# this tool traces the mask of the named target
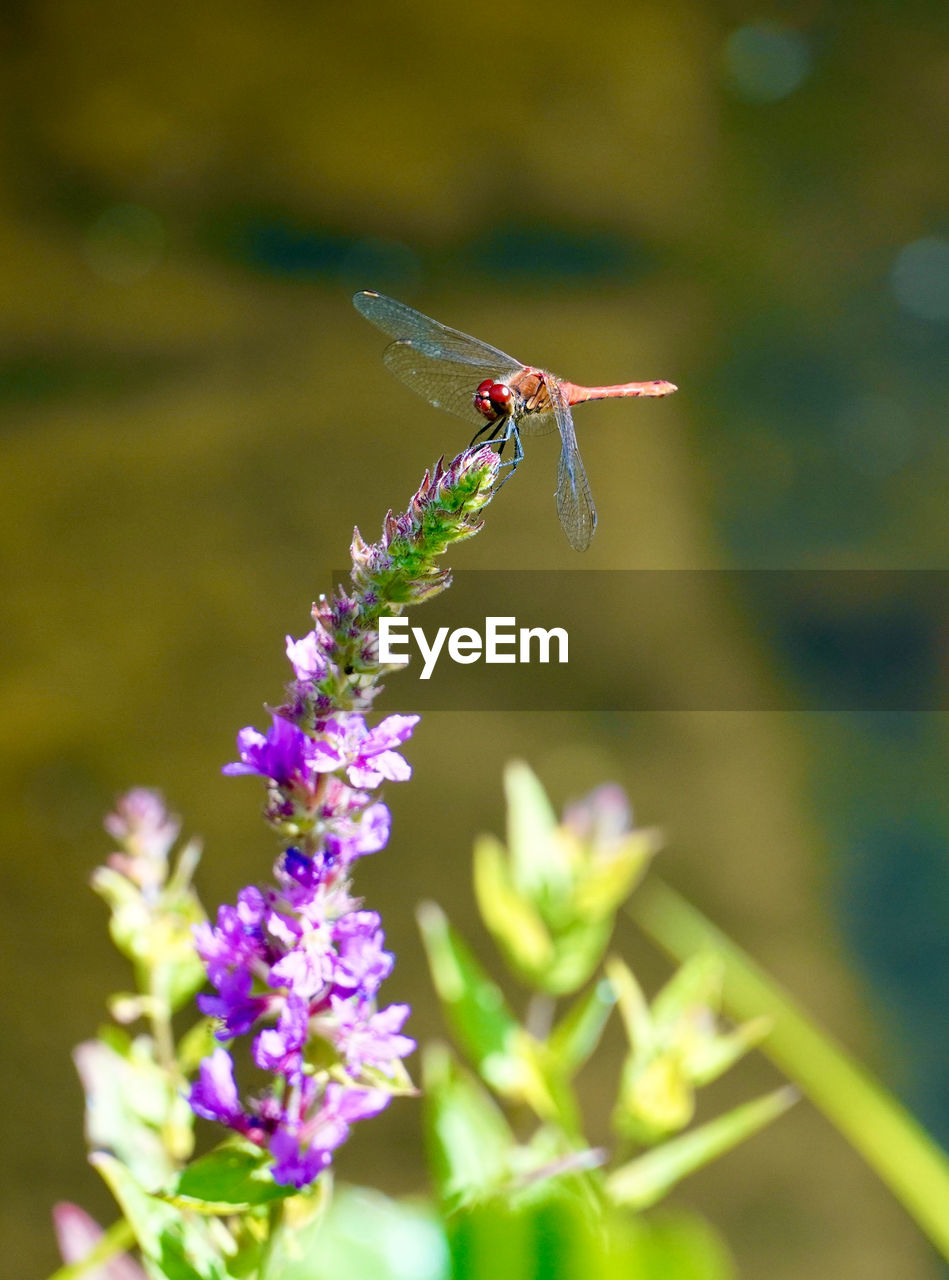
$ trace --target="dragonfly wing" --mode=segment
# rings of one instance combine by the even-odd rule
[[[598,522],[588,479],[579,453],[570,409],[558,386],[553,384],[550,391],[562,444],[558,468],[557,506],[560,522],[570,545],[577,551],[587,550]]]
[[[539,413],[523,413],[517,420],[518,429],[521,435],[526,437],[547,435],[555,431],[558,427],[558,418],[552,410]]]
[[[372,291],[362,291],[354,294],[353,303],[357,310],[368,320],[397,341],[410,341],[416,350],[432,358],[487,369],[486,376],[515,372],[523,368],[521,362],[492,346],[443,324],[400,302]]]
[[[570,545],[577,551],[585,551],[590,544],[597,522],[596,512],[588,480],[578,451],[574,448],[571,453],[564,444],[562,448],[558,469],[557,504],[560,521]]]
[[[486,418],[474,408],[474,393],[480,382],[487,378],[497,378],[496,367],[456,362],[432,355],[414,341],[402,339],[391,344],[383,352],[383,360],[388,369],[402,382],[434,406],[447,411],[462,419],[473,428],[486,425]]]

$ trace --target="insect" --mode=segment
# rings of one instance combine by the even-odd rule
[[[355,293],[353,303],[362,315],[395,340],[384,351],[383,360],[392,373],[431,404],[479,426],[471,445],[483,437],[498,444],[500,453],[509,441],[513,446],[512,471],[523,457],[521,435],[543,435],[558,429],[561,443],[556,498],[560,523],[571,546],[580,552],[589,546],[598,519],[578,447],[570,407],[583,402],[611,398],[667,396],[678,389],[670,381],[658,380],[593,387],[580,386],[541,369],[526,365],[489,344],[444,325],[402,303],[371,290]]]

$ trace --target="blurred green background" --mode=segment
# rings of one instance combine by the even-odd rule
[[[109,1201],[86,1166],[70,1046],[96,1029],[104,994],[126,983],[86,877],[109,848],[99,820],[120,788],[156,784],[207,846],[200,884],[210,906],[267,872],[275,847],[258,817],[260,789],[219,776],[239,726],[262,723],[286,676],[282,636],[307,631],[309,603],[344,563],[352,524],[374,538],[386,508],[403,506],[429,463],[467,443],[462,425],[422,404],[385,374],[379,336],[349,306],[353,288],[377,287],[521,357],[590,383],[665,376],[682,388],[670,402],[597,404],[578,410],[578,431],[601,522],[584,568],[945,568],[947,558],[949,247],[947,7],[921,0],[763,5],[690,2],[325,5],[300,1],[173,4],[8,3],[2,69],[2,485],[4,993],[8,1000],[2,1061],[10,1183],[0,1202],[0,1232],[15,1275],[39,1275],[55,1264],[48,1207],[67,1196],[109,1219]],[[428,715],[410,748],[415,781],[388,794],[396,822],[390,850],[360,867],[359,887],[382,912],[399,961],[388,996],[414,1002],[414,1035],[438,1031],[411,912],[430,895],[478,939],[467,872],[473,835],[501,827],[500,766],[514,754],[532,762],[558,803],[609,777],[627,786],[641,819],[668,830],[663,873],[747,947],[896,1090],[943,1141],[949,1140],[946,727],[940,714],[697,713]],[[746,1276],[924,1280],[938,1269],[916,1229],[827,1124],[806,1105],[675,1195],[719,1225]],[[801,624],[761,600],[697,592],[683,646],[681,618],[602,619],[616,681],[679,688],[706,662],[737,688],[799,687],[814,706],[845,638],[880,663],[913,654],[944,695],[946,619],[941,611],[857,600]],[[541,439],[490,510],[485,531],[454,556],[459,568],[578,568],[553,511],[554,445]],[[398,1192],[422,1186],[417,1105],[404,1101],[356,1136],[339,1160],[340,1175]],[[707,1113],[771,1084],[774,1074],[759,1061],[710,1092]],[[617,1057],[587,1077],[592,1137],[602,1136]],[[666,967],[630,934],[620,944],[650,982]]]

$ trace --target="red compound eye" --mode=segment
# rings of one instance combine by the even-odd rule
[[[509,407],[512,400],[512,394],[510,388],[504,384],[496,383],[490,387],[489,396],[492,403],[501,410],[505,410]]]
[[[491,380],[487,379],[478,386],[473,396],[473,405],[476,411],[490,421],[495,419],[497,411],[490,398],[490,394],[493,384]]]

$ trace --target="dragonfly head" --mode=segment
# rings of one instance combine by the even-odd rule
[[[474,394],[473,401],[475,409],[491,422],[496,421],[510,414],[514,403],[514,394],[508,385],[487,378],[477,388]]]

